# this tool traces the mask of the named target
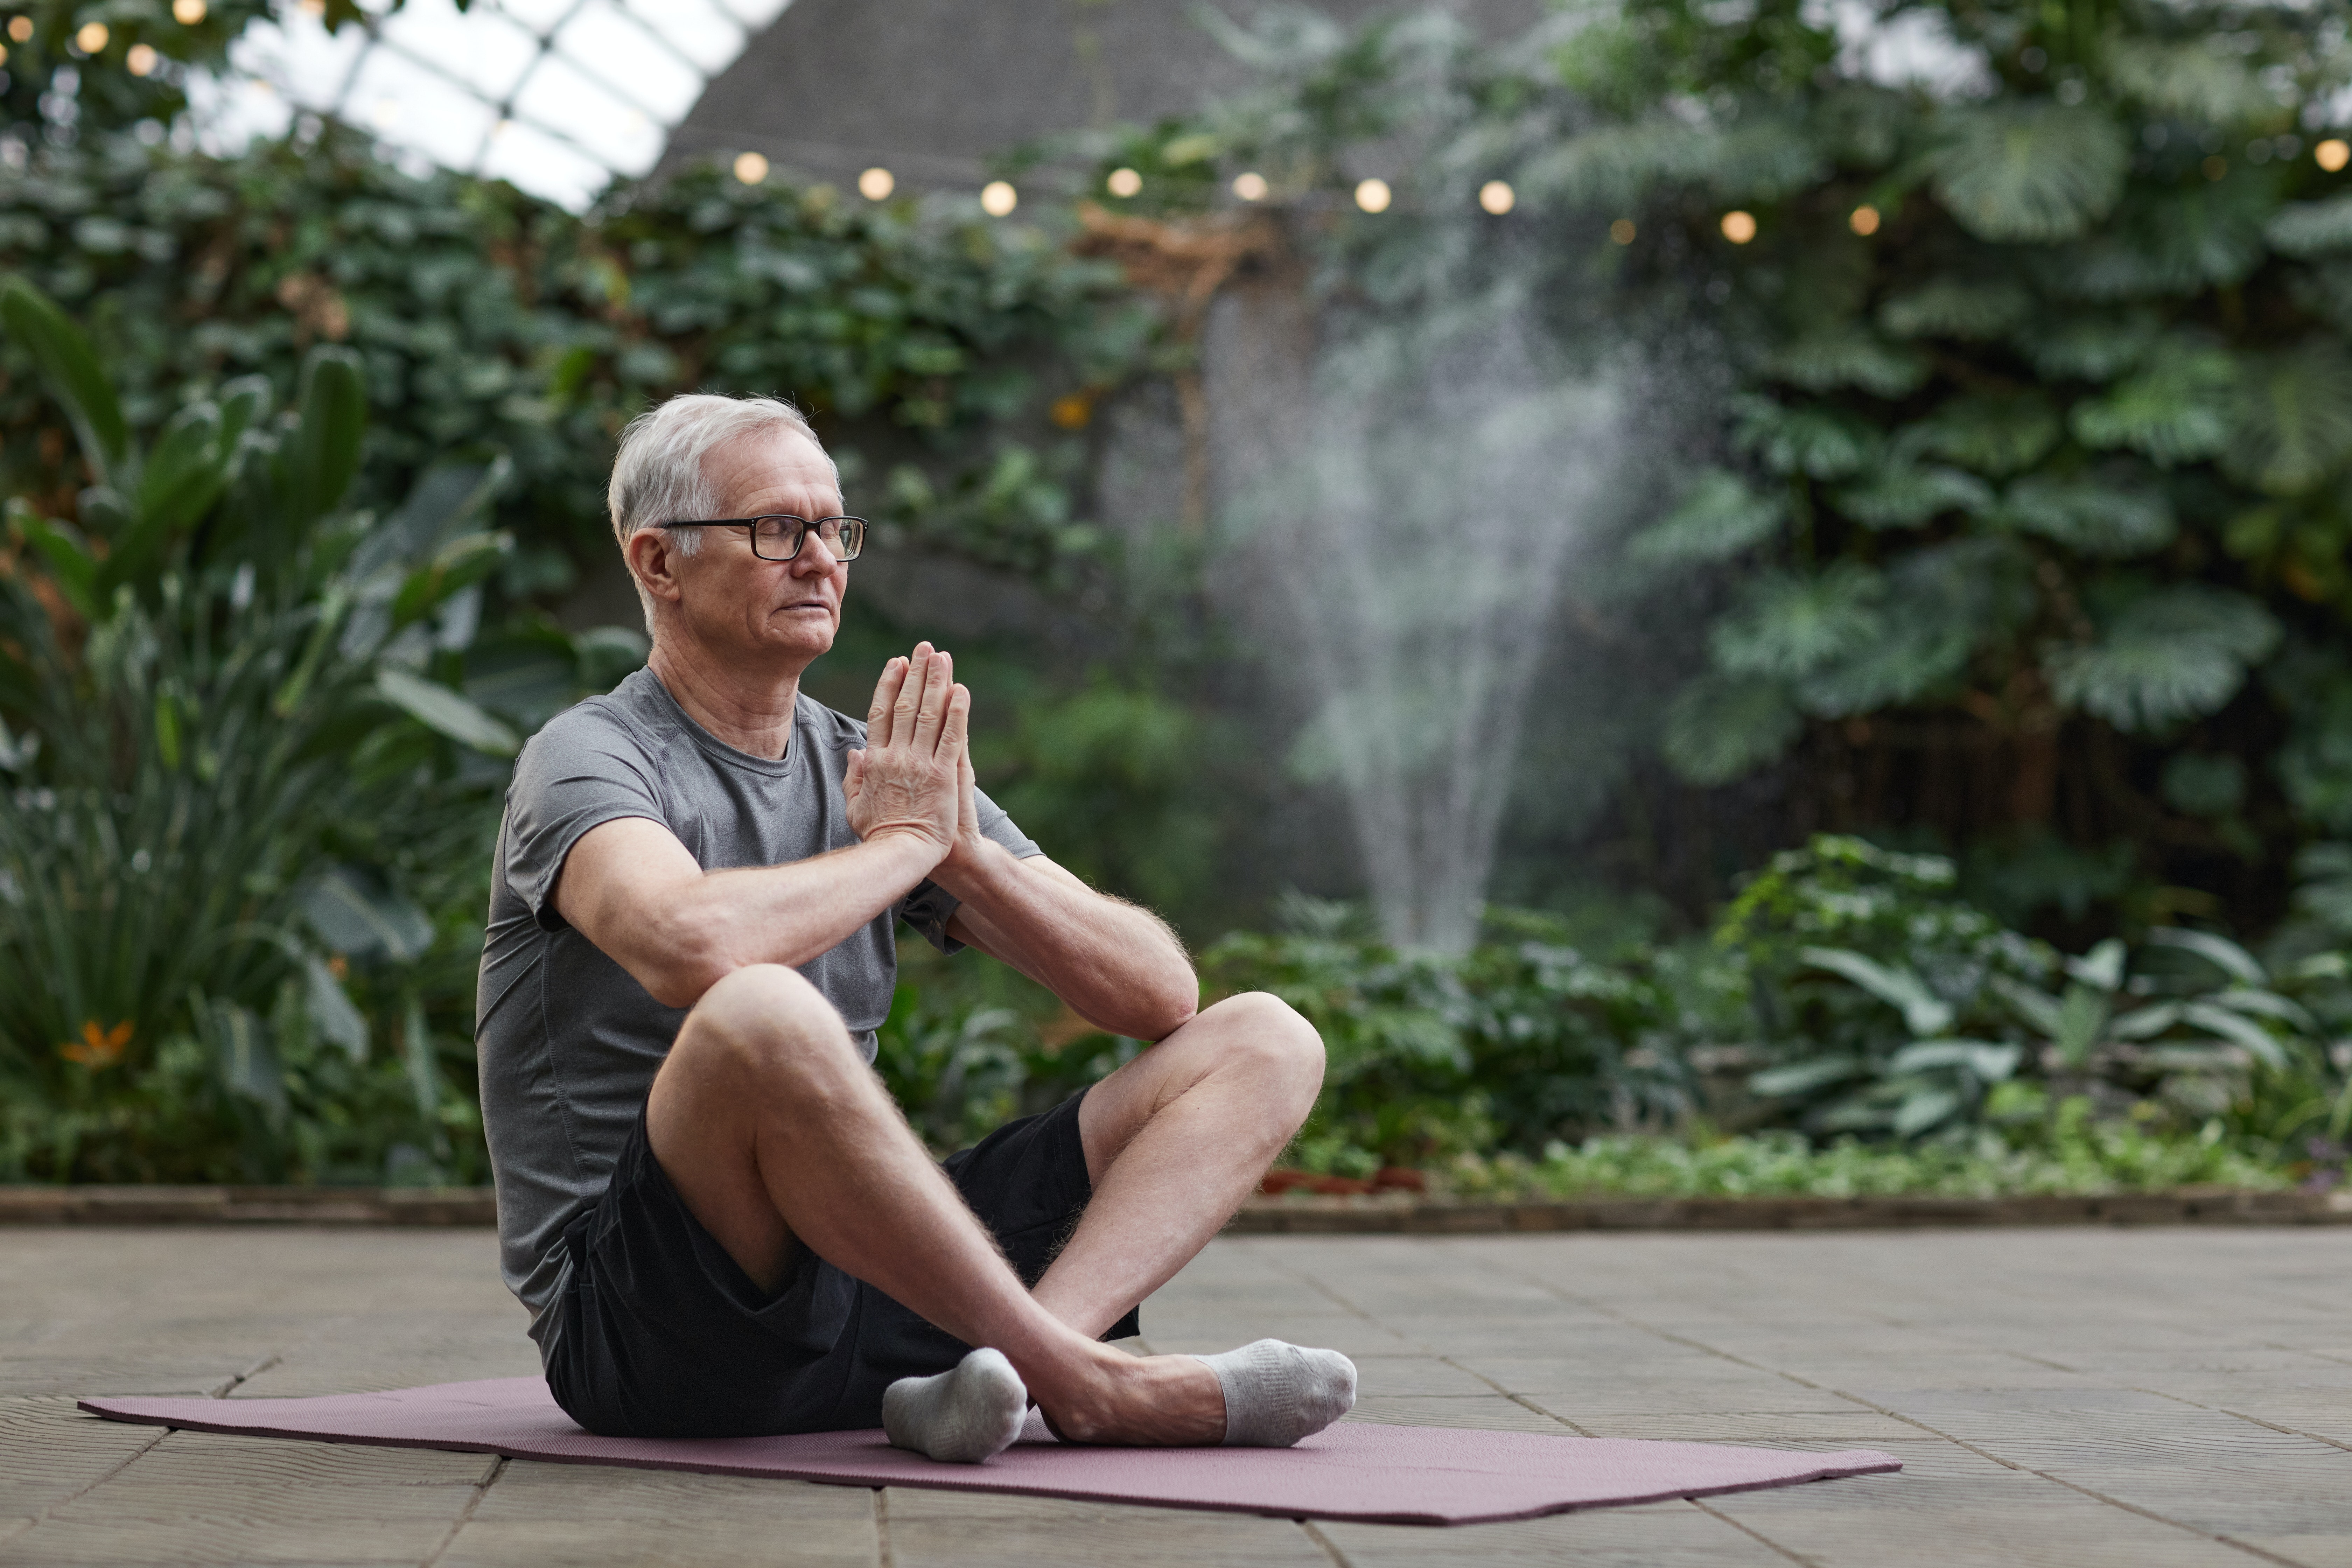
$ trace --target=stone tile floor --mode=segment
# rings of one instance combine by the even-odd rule
[[[1549,1563],[1671,1568],[1732,1565],[2352,1565],[2352,1229],[2176,1229],[1430,1238],[1271,1237],[1222,1240],[1145,1308],[1152,1349],[1206,1352],[1267,1332],[1349,1352],[1364,1374],[1357,1418],[1896,1452],[1903,1474],[1456,1530],[1334,1524],[902,1489],[881,1491],[499,1460],[476,1456],[246,1439],[109,1424],[76,1413],[73,1397],[97,1392],[290,1395],[535,1372],[520,1312],[497,1284],[492,1237],[481,1231],[0,1228],[0,1563],[669,1564],[1391,1564]]]

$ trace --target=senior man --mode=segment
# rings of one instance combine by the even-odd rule
[[[1295,1442],[1352,1404],[1355,1369],[1339,1354],[1264,1341],[1222,1356],[1131,1356],[1104,1340],[1138,1331],[1135,1309],[1218,1231],[1305,1118],[1322,1079],[1321,1042],[1296,1012],[1261,994],[1197,1008],[1197,982],[1182,947],[1150,912],[1096,891],[1050,860],[976,787],[965,747],[970,696],[929,643],[887,665],[863,726],[800,693],[801,674],[831,647],[865,524],[844,516],[836,469],[797,410],[772,399],[686,395],[652,409],[625,432],[610,481],[610,514],[654,639],[647,667],[549,722],[519,759],[498,844],[477,1025],[484,1117],[498,1191],[504,1278],[529,1310],[552,1394],[581,1425],[603,1434],[713,1436],[885,1426],[893,1441],[942,1459],[982,1460],[1014,1440],[1032,1399],[1066,1440],[1148,1445]],[[1081,1095],[934,1164],[869,1066],[894,990],[896,920],[950,952],[969,944],[1017,967],[1102,1029],[1156,1043]]]

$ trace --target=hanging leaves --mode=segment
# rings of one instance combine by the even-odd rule
[[[1951,110],[1946,116],[1939,142],[1930,159],[1937,197],[1961,226],[1980,238],[1999,242],[2043,243],[2076,237],[2113,209],[2122,193],[2129,158],[2123,133],[2110,118],[2095,110],[2031,101]]]

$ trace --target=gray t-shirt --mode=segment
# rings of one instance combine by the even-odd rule
[[[643,817],[666,825],[705,869],[779,866],[856,844],[841,787],[849,752],[864,746],[865,725],[801,695],[785,757],[763,760],[733,749],[696,724],[648,668],[637,670],[607,695],[583,701],[555,718],[525,746],[516,766],[499,837],[478,999],[477,1040],[483,1119],[497,1190],[503,1278],[533,1315],[535,1337],[569,1264],[556,1243],[568,1221],[600,1196],[686,1012],[659,1004],[623,968],[564,921],[550,898],[569,851],[592,828],[616,818]],[[896,985],[895,918],[902,919],[945,952],[957,949],[945,930],[958,901],[928,880],[834,948],[798,969],[836,1008],[870,1060]],[[984,795],[978,800],[983,833],[1019,857],[1042,853]]]

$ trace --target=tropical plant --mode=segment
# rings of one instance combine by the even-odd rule
[[[2340,97],[2352,71],[2336,10],[2281,5],[1696,4],[1696,0],[1616,0],[1565,11],[1493,47],[1443,17],[1384,18],[1354,32],[1289,14],[1228,36],[1265,74],[1263,90],[1211,112],[1106,142],[1102,162],[1144,172],[1125,209],[1205,205],[1242,170],[1256,174],[1328,308],[1432,311],[1504,291],[1560,335],[1645,367],[1663,479],[1623,552],[1625,573],[1583,590],[1621,643],[1661,622],[1693,628],[1682,656],[1647,658],[1675,687],[1636,686],[1648,735],[1680,778],[1705,789],[1777,771],[1785,816],[1748,815],[1760,849],[1798,823],[1906,824],[1992,860],[2062,838],[2078,871],[2026,896],[2057,892],[2151,924],[2185,914],[2258,928],[2283,912],[2293,851],[2352,822],[2352,592],[2344,479],[2352,461],[2352,324],[2340,279],[2352,235]],[[1660,811],[1624,805],[1630,855],[1655,863]],[[1376,173],[1393,200],[1352,211],[1346,193]],[[2115,852],[2126,875],[2091,876]]]
[[[358,465],[366,416],[360,366],[344,350],[313,350],[291,408],[274,410],[268,383],[247,378],[178,412],[151,443],[133,436],[106,372],[79,331],[37,291],[13,279],[0,285],[0,325],[34,363],[76,435],[91,479],[67,521],[18,497],[8,503],[14,569],[0,574],[0,717],[10,786],[0,793],[0,1068],[10,1081],[7,1163],[37,1174],[236,1175],[348,1165],[360,1144],[381,1164],[404,1137],[416,1164],[446,1163],[471,1112],[446,1089],[417,967],[440,935],[396,884],[419,859],[480,856],[514,728],[456,687],[476,639],[482,583],[511,543],[479,520],[504,468],[490,459],[433,468],[405,506],[384,517],[340,506]],[[329,1134],[337,1111],[319,1092],[357,1090],[378,1044],[412,1108]]]

